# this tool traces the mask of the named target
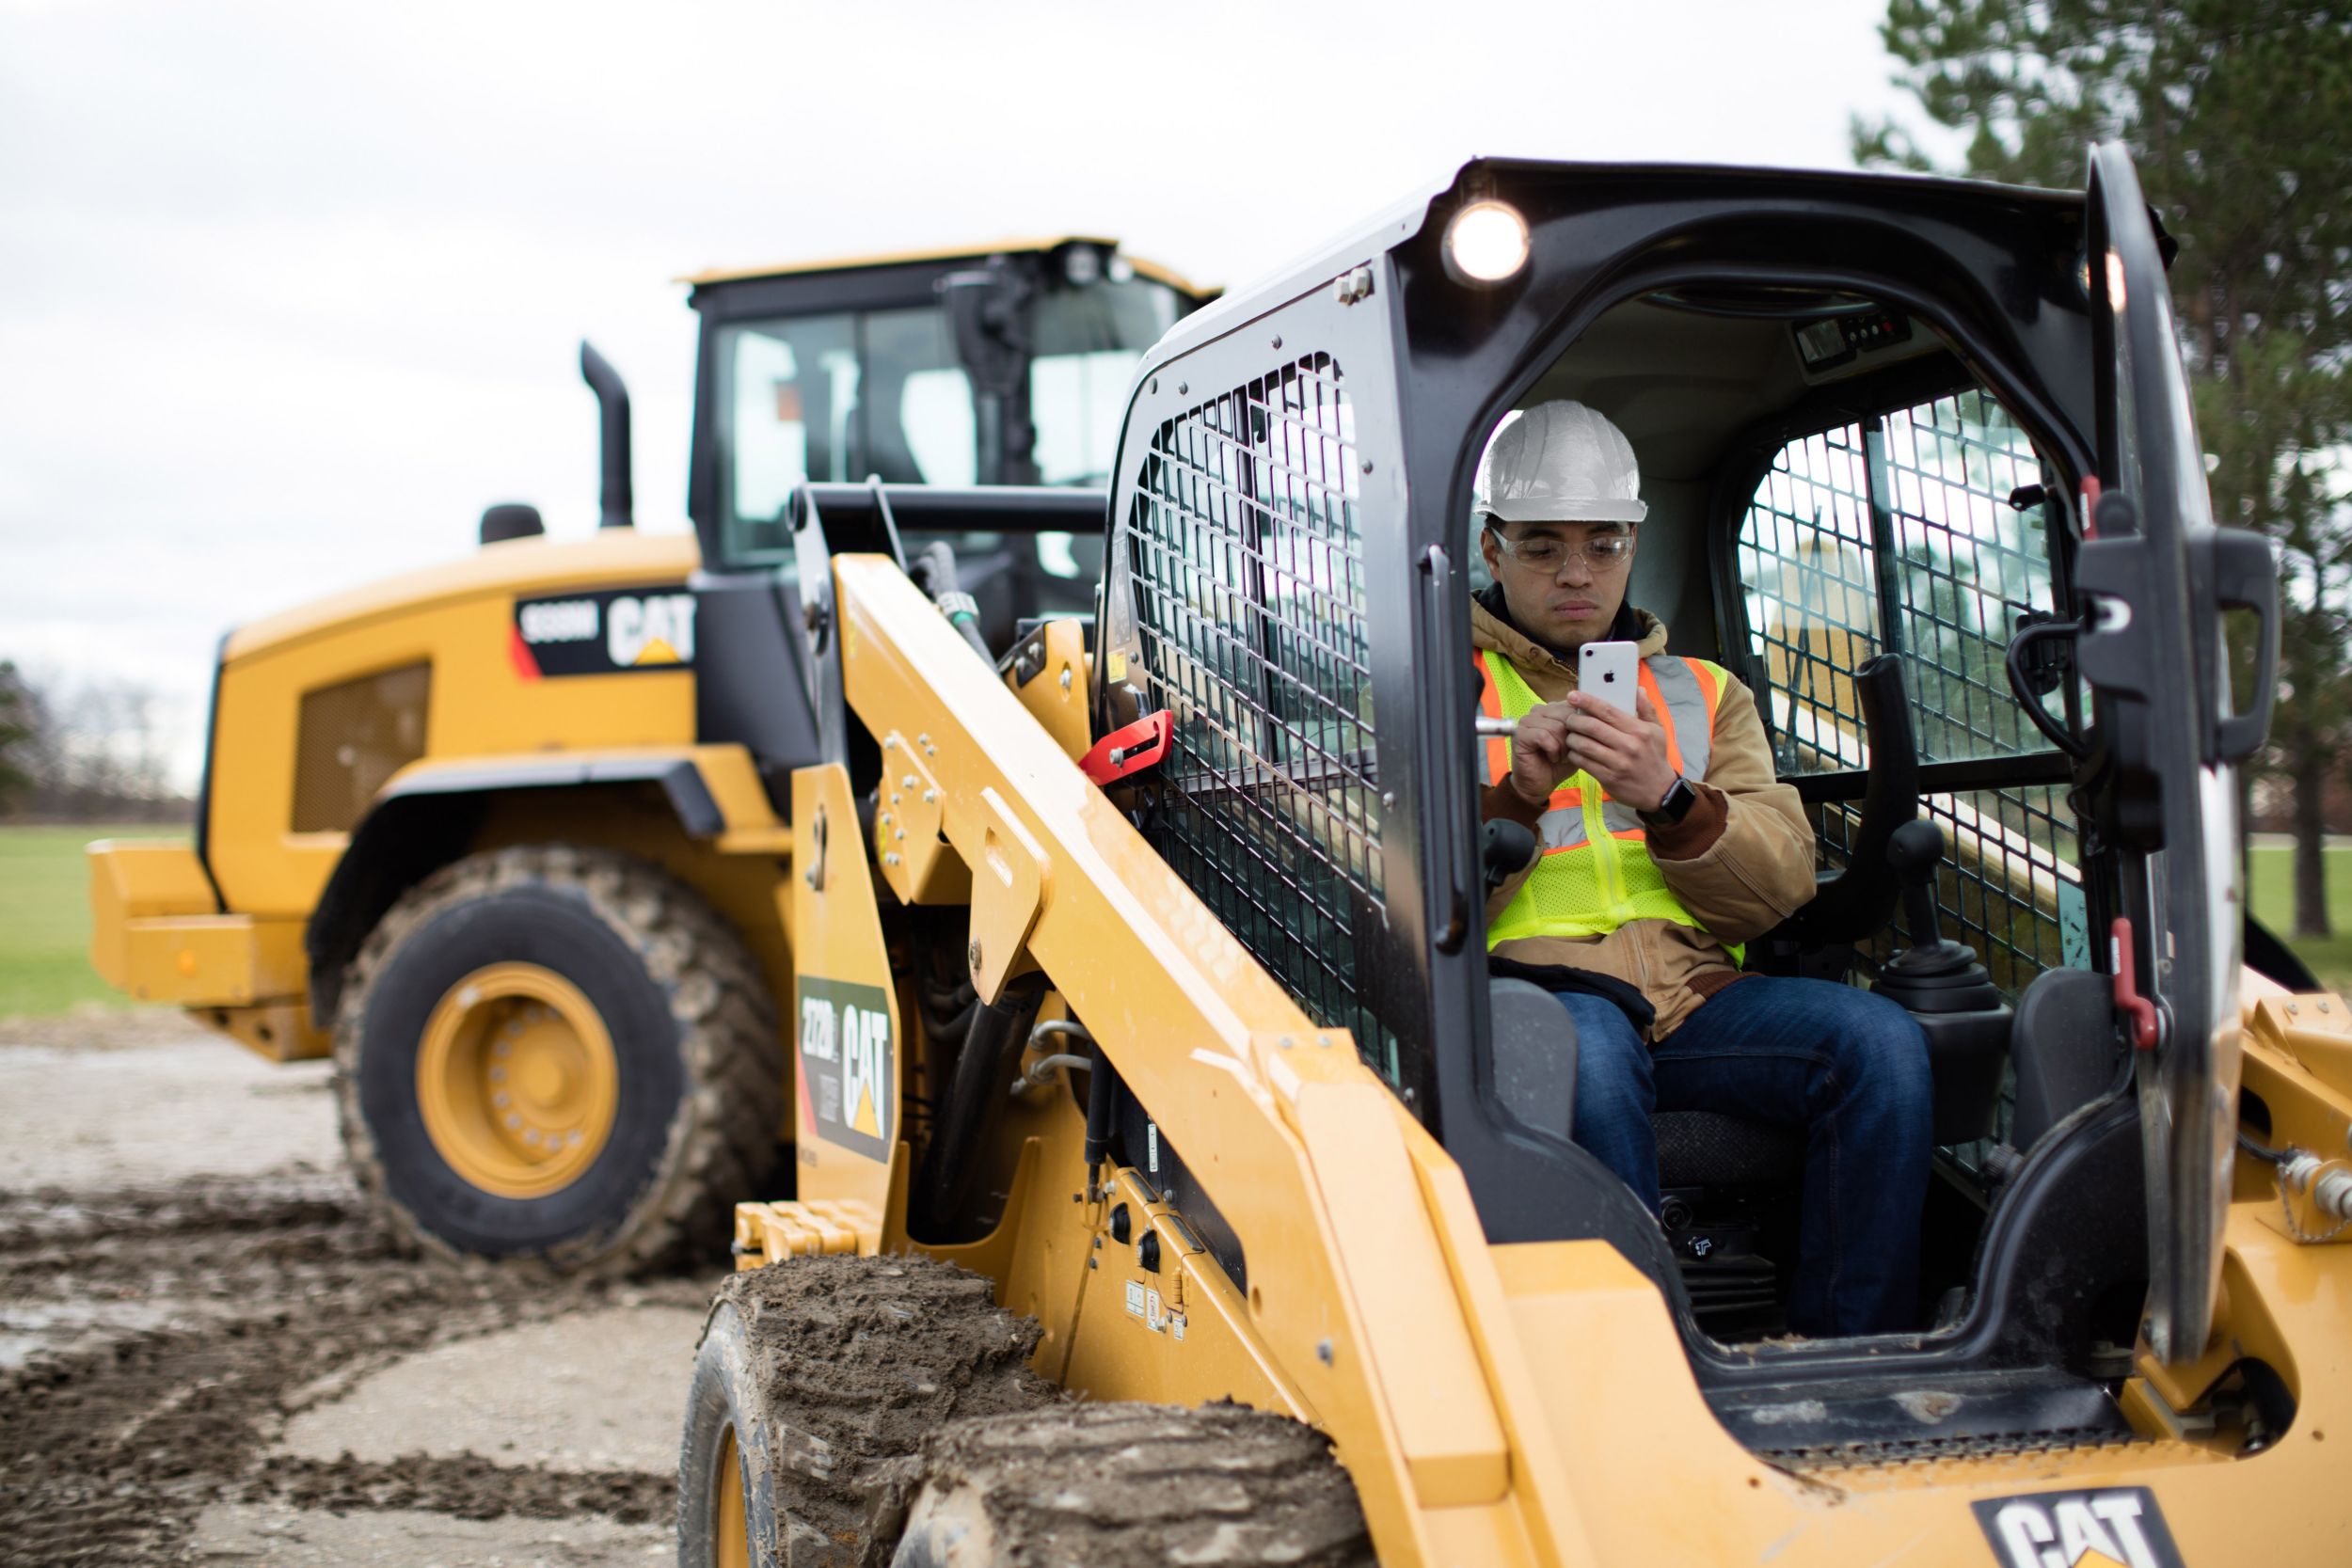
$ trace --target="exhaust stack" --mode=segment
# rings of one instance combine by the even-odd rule
[[[580,371],[598,400],[601,430],[600,453],[602,480],[600,528],[633,528],[630,417],[628,395],[621,377],[593,345],[583,340],[580,345]]]

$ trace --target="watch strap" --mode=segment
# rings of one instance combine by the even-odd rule
[[[1677,825],[1687,817],[1697,799],[1696,790],[1687,777],[1678,773],[1656,809],[1638,813],[1645,820],[1656,825]]]

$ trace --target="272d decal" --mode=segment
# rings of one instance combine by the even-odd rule
[[[802,1121],[828,1143],[887,1161],[896,1131],[895,1059],[887,1000],[879,988],[803,974],[799,979],[798,1085],[803,1095]]]

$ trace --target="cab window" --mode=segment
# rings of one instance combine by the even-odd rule
[[[1791,438],[1773,451],[1740,523],[1737,554],[1745,643],[1780,771],[1804,786],[1829,863],[1839,863],[1858,812],[1859,782],[1870,764],[1851,672],[1881,651],[1901,654],[1920,759],[1938,786],[1921,806],[1945,830],[1948,850],[1940,891],[1947,933],[1978,949],[1996,983],[2012,996],[2042,969],[2089,964],[2087,918],[2073,816],[2065,801],[2064,768],[2018,706],[2004,672],[2004,653],[2021,617],[2053,609],[2049,517],[2037,490],[2043,467],[2030,442],[1994,396],[1972,387]]]

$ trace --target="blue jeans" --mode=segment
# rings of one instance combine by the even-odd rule
[[[1577,1026],[1579,1047],[1573,1137],[1622,1179],[1655,1214],[1661,1205],[1652,1111],[1713,1111],[1804,1129],[1807,1136],[1797,1269],[1787,1314],[1792,1331],[1839,1337],[1915,1328],[1920,1224],[1931,1153],[1932,1095],[1924,1032],[1899,1005],[1851,986],[1827,981],[1750,975],[1718,991],[1655,1047],[1645,1042],[1622,1011],[1597,995],[1555,992]]]

